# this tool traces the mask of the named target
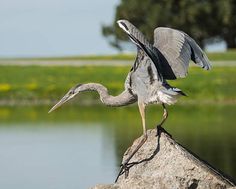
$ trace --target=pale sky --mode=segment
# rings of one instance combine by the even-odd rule
[[[101,34],[101,25],[112,23],[115,13],[115,7],[119,2],[121,0],[0,0],[0,57],[25,57],[58,56],[106,54],[110,54],[117,53],[117,51],[109,45],[107,41]],[[207,46],[207,51],[215,51],[224,50],[226,46],[225,42]]]
[[[101,25],[112,23],[115,12],[115,7],[119,2],[119,0],[39,0],[0,0],[0,57],[54,56],[76,55],[93,54],[107,54],[116,53],[117,51],[111,47],[101,33]]]

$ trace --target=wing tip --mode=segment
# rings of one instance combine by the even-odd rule
[[[203,51],[203,67],[205,70],[209,70],[212,69],[212,65],[207,56]]]
[[[210,62],[201,62],[201,64],[200,64],[203,69],[206,70],[211,70],[212,68],[212,66]]]

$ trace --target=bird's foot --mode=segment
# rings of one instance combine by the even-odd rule
[[[161,132],[163,132],[170,136],[172,139],[172,135],[165,130],[162,126],[163,125],[159,124],[156,126],[157,132],[156,136],[160,136],[161,134]]]
[[[125,174],[125,178],[127,178],[129,173],[129,170],[131,166],[129,165],[132,165],[127,162],[124,163],[120,165],[120,170],[115,181],[115,184],[117,182],[119,177],[124,174]]]
[[[117,182],[118,178],[123,174],[125,173],[125,178],[127,178],[129,173],[129,169],[134,165],[138,163],[137,162],[129,163],[129,162],[131,159],[140,148],[145,142],[147,139],[147,134],[145,133],[144,137],[142,139],[130,155],[124,162],[125,163],[122,163],[120,170],[116,179],[115,182]]]

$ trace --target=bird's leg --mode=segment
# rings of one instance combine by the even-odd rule
[[[146,105],[142,104],[137,105],[139,106],[139,109],[142,120],[143,132],[143,137],[139,144],[137,146],[132,153],[126,160],[124,163],[125,164],[127,164],[134,155],[145,142],[147,139],[146,123],[145,120],[145,106]]]
[[[163,111],[164,109],[162,120],[160,123],[160,124],[157,125],[157,135],[159,135],[159,131],[162,130],[163,132],[164,129],[162,127],[163,123],[165,122],[168,117],[168,112],[164,103],[162,103]]]
[[[161,127],[167,118],[168,116],[168,112],[164,103],[162,103],[163,111],[164,109],[162,120],[160,124],[158,124],[158,127]]]
[[[141,103],[138,103],[140,114],[142,119],[143,133],[143,137],[142,139],[137,146],[133,151],[129,157],[123,162],[125,163],[122,163],[120,171],[115,181],[116,183],[118,179],[121,174],[123,174],[123,170],[125,174],[125,178],[127,178],[128,174],[128,170],[129,168],[127,166],[130,160],[146,141],[147,139],[146,123],[145,120],[145,104]]]

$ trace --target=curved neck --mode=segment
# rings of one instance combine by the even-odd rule
[[[96,83],[90,83],[86,84],[82,84],[79,88],[80,93],[81,92],[86,91],[97,91],[100,96],[100,100],[103,101],[101,102],[108,106],[122,106],[126,105],[131,104],[137,101],[137,98],[131,93],[127,90],[124,91],[120,94],[116,96],[112,96],[108,94],[108,91],[106,87],[100,84]]]

